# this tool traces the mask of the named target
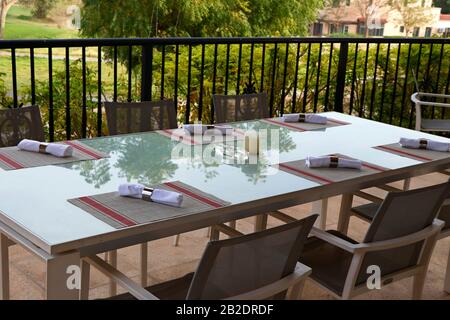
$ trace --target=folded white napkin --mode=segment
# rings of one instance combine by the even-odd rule
[[[50,154],[57,157],[69,157],[73,155],[73,147],[68,145],[63,144],[49,143],[47,144],[32,140],[24,139],[18,144],[18,148],[25,151],[36,152],[41,152]]]
[[[301,122],[319,124],[326,124],[327,122],[327,117],[316,114],[310,113],[309,115],[308,113],[304,114],[297,113],[295,114],[284,114],[282,118],[284,122]]]
[[[416,149],[424,149],[443,152],[449,152],[450,148],[450,143],[436,141],[432,140],[424,139],[415,139],[401,138],[399,142],[402,146],[402,147]]]
[[[340,158],[336,157],[328,156],[317,157],[313,157],[309,156],[311,157],[307,157],[306,162],[307,167],[311,168],[332,167],[333,163],[332,158],[337,158],[337,167],[340,168],[348,168],[361,169],[362,165],[362,163],[360,160]]]
[[[207,130],[213,134],[220,134],[222,135],[231,134],[233,128],[229,126],[206,125],[200,124],[186,124],[182,126],[190,135],[199,134],[203,135]]]
[[[139,199],[143,199],[143,193],[149,192],[150,198],[152,202],[158,203],[162,204],[176,207],[180,207],[182,203],[183,199],[183,195],[179,193],[161,189],[146,189],[143,185],[137,184],[126,183],[119,185],[118,191],[120,196],[125,196]]]

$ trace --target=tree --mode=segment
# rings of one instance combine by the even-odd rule
[[[53,7],[55,3],[55,0],[34,0],[33,3],[33,8],[32,13],[35,18],[39,18],[41,19],[46,18],[49,12]]]
[[[450,0],[434,0],[433,3],[433,4],[435,7],[439,7],[442,9],[441,12],[443,14],[450,14]]]
[[[167,36],[258,36],[281,35],[303,35],[307,33],[309,24],[316,20],[317,10],[323,6],[323,0],[201,0],[194,1],[188,0],[132,0],[126,1],[84,0],[81,27],[83,35],[91,37],[144,37]]]
[[[430,11],[430,8],[426,8],[421,6],[421,1],[417,0],[392,0],[391,5],[399,14],[397,19],[399,23],[403,25],[407,36],[413,33],[414,27],[418,27],[426,25],[433,21],[433,17]]]
[[[355,0],[354,3],[358,9],[364,24],[364,33],[366,38],[369,34],[369,29],[371,25],[377,25],[377,20],[381,19],[381,17],[384,13],[383,8],[386,8],[386,5],[390,2],[387,0]]]
[[[0,39],[3,39],[5,26],[6,24],[6,17],[9,10],[12,6],[18,2],[18,0],[0,0]]]

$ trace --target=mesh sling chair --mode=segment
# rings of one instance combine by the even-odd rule
[[[104,105],[106,111],[107,123],[110,136],[111,135],[125,134],[176,128],[177,124],[176,114],[173,100],[159,100],[157,101],[131,102],[105,102]],[[140,249],[141,271],[141,283],[144,287],[147,282],[147,244],[142,244]],[[117,251],[111,251],[106,254],[106,258],[114,267],[117,263]],[[111,283],[110,291],[111,295],[115,295],[116,291],[115,283]]]
[[[223,123],[239,121],[246,121],[262,119],[270,117],[268,98],[266,92],[261,93],[237,95],[213,95],[213,99],[215,118],[215,123]],[[275,218],[284,222],[292,221],[291,217],[278,211],[260,215],[256,217],[255,227],[255,231],[264,230],[267,226],[267,215],[270,215]],[[236,227],[236,222],[234,221],[229,222],[229,226],[223,225],[214,226],[211,230],[211,240],[217,240],[219,236],[219,232],[232,236],[234,235],[233,231]]]
[[[393,193],[389,193],[377,211],[363,241],[359,243],[337,231],[324,231],[316,229],[312,231],[313,236],[306,242],[300,262],[312,267],[311,279],[337,298],[348,299],[369,290],[366,283],[369,276],[367,272],[369,266],[376,266],[380,267],[381,284],[386,285],[392,282],[408,277],[414,277],[413,294],[413,299],[420,299],[422,293],[429,262],[433,249],[444,223],[435,218],[449,190],[449,182],[439,185],[413,190]]]
[[[367,222],[372,222],[380,206],[382,199],[374,197],[370,203],[365,204],[357,206],[351,208],[350,214],[363,220]],[[438,215],[438,219],[444,222],[444,226],[439,236],[438,235],[438,240],[450,237],[450,191],[447,197],[439,211]],[[450,293],[450,252],[449,252],[447,264],[447,270],[444,288],[445,291]]]
[[[40,111],[38,106],[30,106],[28,107],[6,109],[0,109],[0,147],[16,146],[22,139],[30,139],[40,141],[44,141],[44,131]]]
[[[215,121],[218,123],[223,123],[239,121],[246,121],[266,118],[270,117],[267,95],[268,94],[264,93],[237,95],[213,95],[213,101],[215,113]]]
[[[142,132],[157,130],[177,128],[176,114],[173,106],[174,102],[171,100],[161,100],[159,101],[129,102],[105,102],[104,104],[106,112],[109,134],[113,135]]]
[[[116,296],[111,299],[170,299],[174,300],[185,299],[197,300],[202,299],[263,299],[272,298],[281,299],[287,296],[295,298],[299,296],[304,281],[310,273],[310,268],[301,264],[297,261],[305,241],[318,215],[312,215],[304,219],[260,232],[229,239],[209,242],[200,261],[196,271],[180,278],[143,289],[124,275],[96,256],[84,258],[83,263],[85,268],[82,273],[83,278],[89,270],[89,265],[93,265],[106,275],[112,278],[125,288],[129,293]],[[87,299],[86,287],[81,287],[81,295]]]

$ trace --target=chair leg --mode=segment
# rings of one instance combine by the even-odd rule
[[[328,207],[328,198],[322,200],[313,202],[312,211],[313,214],[319,214],[319,218],[314,225],[320,229],[325,230],[326,226]]]
[[[147,242],[140,245],[140,262],[141,266],[140,270],[141,282],[141,286],[145,288],[146,286],[147,288],[147,283],[148,263],[148,244]]]
[[[220,233],[218,229],[213,226],[210,226],[211,230],[210,241],[214,241],[219,240],[220,236]]]
[[[351,213],[351,209],[353,198],[353,194],[343,194],[342,197],[339,216],[338,225],[337,230],[342,233],[347,234],[350,219]]]
[[[210,238],[211,234],[212,227],[210,227],[206,228],[206,230],[205,237]]]
[[[413,300],[421,300],[422,298],[423,291],[426,277],[427,271],[427,269],[425,269],[425,270],[415,275],[413,281],[413,291],[412,296]]]
[[[444,291],[450,294],[450,249],[449,251],[447,263],[447,266],[445,278],[444,287]]]
[[[411,179],[412,178],[408,178],[404,180],[403,185],[403,191],[404,189],[406,191],[410,189]]]
[[[302,280],[291,288],[288,293],[287,295],[287,299],[290,300],[300,300],[302,295],[305,283],[305,280]]]
[[[4,235],[0,233],[0,300],[9,300],[10,286],[9,281],[9,242],[8,238]]]
[[[117,268],[117,250],[113,250],[108,252],[108,257],[107,261],[112,267]],[[110,278],[109,288],[109,292],[110,296],[114,296],[117,295],[117,286],[116,282],[111,279]]]
[[[268,215],[266,214],[260,214],[255,217],[255,224],[254,231],[257,232],[267,229],[267,225]]]
[[[174,236],[173,241],[173,246],[177,247],[179,245],[180,235],[178,234]]]
[[[228,226],[234,229],[236,229],[236,220],[235,220],[228,222]]]
[[[87,300],[89,299],[89,295],[90,275],[90,264],[83,260],[81,260],[81,285],[80,289],[79,298],[81,300]]]

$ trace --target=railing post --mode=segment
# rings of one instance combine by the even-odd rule
[[[340,49],[338,67],[337,77],[336,90],[335,96],[334,111],[343,112],[343,104],[345,84],[346,70],[348,55],[348,42],[342,42],[340,45]]]
[[[142,60],[141,67],[142,65],[141,81],[141,101],[151,101],[151,96],[152,88],[151,90],[152,82],[151,80],[152,76],[152,62],[153,46],[149,45],[143,45],[142,48]]]

